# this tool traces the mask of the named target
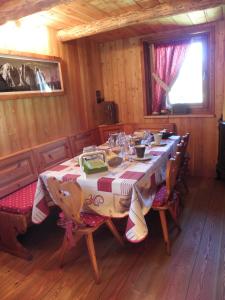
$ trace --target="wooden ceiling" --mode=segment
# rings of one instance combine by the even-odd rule
[[[184,27],[196,25],[204,24],[221,20],[225,19],[225,4],[217,7],[186,13],[164,17],[153,20],[142,22],[138,24],[119,29],[114,30],[109,32],[97,34],[91,37],[95,40],[101,42],[124,38],[149,34],[153,34],[159,32],[175,30]]]
[[[219,0],[136,0],[49,0],[51,1],[37,0],[33,1],[29,0],[9,0],[7,1],[3,0],[3,4],[0,5],[0,17],[3,5],[5,12],[9,11],[6,6],[9,4],[17,3],[17,11],[19,17],[29,14],[29,7],[24,12],[18,7],[20,2],[37,2],[36,5],[31,7],[31,12],[38,11],[38,12],[20,19],[21,22],[26,21],[38,24],[43,24],[58,30],[58,38],[63,41],[70,40],[86,36],[90,36],[99,41],[109,40],[161,31],[174,29],[179,27],[205,23],[224,19],[225,13],[225,1]],[[56,6],[53,6],[55,1]]]

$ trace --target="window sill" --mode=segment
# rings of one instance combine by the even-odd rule
[[[171,114],[172,115],[152,115],[144,116],[144,119],[166,119],[183,118],[214,118],[217,116],[214,114],[179,114],[175,115]]]

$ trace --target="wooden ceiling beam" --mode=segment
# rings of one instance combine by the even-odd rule
[[[26,16],[31,15],[31,14],[45,10],[48,10],[53,7],[62,4],[66,4],[72,2],[72,0],[20,0],[1,0],[0,9],[0,26],[8,21],[14,21]]]
[[[182,1],[178,0],[168,0],[152,8],[148,9],[144,9],[136,11],[132,11],[115,17],[109,17],[99,20],[90,22],[86,24],[82,25],[75,26],[70,28],[60,30],[56,33],[59,40],[64,42],[105,32],[144,22],[156,19],[163,17],[170,16],[193,11],[201,10],[218,6],[219,5],[225,4],[225,0],[186,0]]]

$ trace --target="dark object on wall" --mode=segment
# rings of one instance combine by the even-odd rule
[[[101,124],[113,124],[117,123],[117,109],[116,104],[112,101],[103,101],[98,104],[98,108],[101,122]]]
[[[190,107],[186,104],[175,104],[173,105],[172,106],[172,114],[189,114],[191,112]]]
[[[219,140],[218,155],[218,159],[216,168],[217,176],[218,179],[225,179],[225,122],[221,120],[219,122]]]
[[[96,90],[96,100],[97,104],[98,104],[104,101],[104,98],[101,97],[101,91],[100,90]]]

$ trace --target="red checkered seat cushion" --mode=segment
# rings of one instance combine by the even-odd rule
[[[25,214],[32,210],[34,198],[37,182],[34,182],[5,197],[0,200],[0,211],[3,211],[11,213]]]
[[[107,217],[102,216],[98,215],[85,213],[81,213],[81,217],[83,221],[84,224],[90,227],[96,227],[98,226],[107,220]]]
[[[166,185],[162,185],[158,190],[156,193],[155,197],[153,201],[152,207],[155,208],[165,205],[168,199]]]
[[[106,217],[94,214],[85,213],[81,212],[80,214],[83,222],[83,224],[79,225],[78,225],[74,223],[73,225],[73,229],[75,230],[78,228],[85,226],[92,227],[96,227],[100,225],[105,222],[108,218]],[[72,223],[72,220],[69,219],[69,220],[65,217],[63,212],[61,212],[59,216],[60,216],[60,219],[58,221],[58,225],[61,227],[66,228],[66,227],[68,223]]]

